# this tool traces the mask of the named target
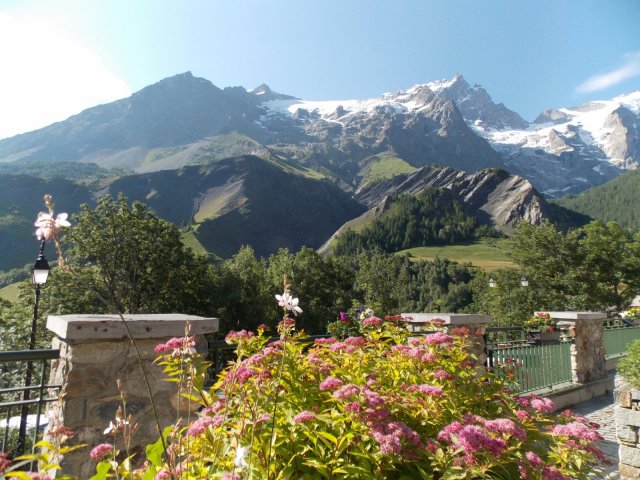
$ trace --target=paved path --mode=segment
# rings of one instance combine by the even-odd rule
[[[607,479],[619,479],[618,465],[619,461],[618,452],[618,445],[616,437],[616,428],[613,410],[614,402],[612,393],[589,400],[569,409],[583,416],[596,423],[600,424],[600,432],[605,439],[597,445],[603,450],[607,457],[613,464],[604,470],[608,475]]]

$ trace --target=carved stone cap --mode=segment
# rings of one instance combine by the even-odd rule
[[[446,325],[462,325],[485,324],[490,323],[491,319],[490,315],[469,314],[447,313],[402,313],[401,316],[406,319],[407,323],[414,324],[421,324],[432,321],[433,319],[438,318],[444,320]],[[406,318],[411,316],[411,319]]]
[[[123,315],[133,337],[137,339],[146,339],[172,337],[182,337],[185,333],[185,326],[188,321],[190,325],[190,335],[199,335],[217,332],[219,325],[219,319],[181,314],[129,314]],[[50,315],[47,319],[47,328],[61,338],[67,340],[91,340],[118,339],[127,337],[125,328],[119,316],[111,314],[97,315],[80,314],[78,315]]]
[[[535,312],[536,314],[541,313],[548,313],[553,319],[562,320],[590,320],[601,319],[603,320],[607,318],[606,313],[600,312],[588,312],[566,311],[561,311],[557,312],[551,311],[538,311],[540,312]]]

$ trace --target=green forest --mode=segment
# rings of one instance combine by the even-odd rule
[[[582,228],[564,232],[548,222],[538,227],[523,223],[506,243],[506,250],[516,267],[492,272],[496,282],[495,288],[489,288],[487,271],[437,257],[432,261],[422,261],[373,248],[343,255],[322,255],[310,247],[293,252],[284,249],[266,258],[260,258],[246,245],[229,259],[212,263],[183,244],[181,232],[176,226],[155,216],[145,204],[104,196],[93,209],[85,205],[72,219],[72,227],[62,234],[62,246],[68,269],[54,268],[43,290],[39,314],[39,332],[43,332],[47,314],[94,313],[162,313],[175,312],[218,317],[221,321],[220,336],[230,330],[255,329],[260,323],[274,328],[280,316],[274,297],[287,286],[293,295],[299,298],[303,313],[297,320],[298,327],[311,334],[323,334],[341,313],[369,307],[379,316],[416,312],[477,312],[491,315],[495,325],[520,324],[536,310],[624,310],[640,289],[640,236],[614,223],[591,222]],[[33,287],[27,279],[20,286],[20,295],[15,302],[0,301],[0,350],[25,347],[33,308]],[[451,207],[451,220],[440,225],[472,225],[468,217],[451,202],[445,203]],[[423,199],[434,199],[430,206],[446,196],[436,190],[415,201],[399,199],[401,203],[420,210]],[[521,288],[517,282],[521,275],[529,277],[529,287]],[[53,246],[47,245],[47,254],[53,263],[55,256]],[[46,347],[51,339],[42,334],[40,344]],[[475,231],[460,229],[470,235]],[[438,231],[429,227],[424,232]]]
[[[394,195],[390,200],[391,206],[381,216],[359,231],[349,229],[337,238],[334,248],[335,255],[349,255],[364,251],[377,250],[390,253],[405,249],[429,245],[450,244],[479,237],[499,235],[494,229],[480,222],[464,203],[454,194],[447,190],[438,188],[429,188],[415,196],[406,194]]]
[[[587,190],[579,195],[563,197],[552,201],[553,203],[603,221],[614,221],[626,228],[636,231],[640,231],[640,169],[627,172],[612,180],[602,185]]]

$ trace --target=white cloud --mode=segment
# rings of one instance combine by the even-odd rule
[[[625,55],[625,63],[618,68],[612,71],[590,77],[584,82],[576,87],[576,93],[589,93],[602,90],[616,85],[630,78],[640,75],[640,52],[633,52]]]
[[[56,121],[60,121],[89,107],[130,96],[130,89],[125,82],[106,68],[99,56],[70,37],[50,19],[44,19],[10,16],[0,12],[0,62],[2,69],[0,76],[0,139],[46,126]]]

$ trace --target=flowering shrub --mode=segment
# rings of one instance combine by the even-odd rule
[[[640,307],[632,307],[624,313],[624,319],[632,321],[636,320],[640,320]]]
[[[524,322],[525,327],[542,331],[553,331],[557,330],[557,321],[551,317],[551,315],[547,313],[542,312],[536,314],[528,320]]]
[[[340,312],[337,320],[328,324],[327,326],[327,330],[330,335],[338,339],[343,339],[354,336],[361,336],[361,322],[357,313],[349,312]]]
[[[412,339],[404,327],[392,319],[385,321],[372,317],[362,323],[362,336],[318,339],[310,346],[308,336],[295,330],[295,320],[286,315],[277,328],[281,338],[272,344],[262,328],[256,332],[231,332],[226,340],[237,346],[237,360],[224,371],[210,390],[201,389],[204,369],[190,349],[189,340],[168,342],[158,349],[161,362],[173,377],[186,385],[183,395],[202,404],[197,418],[184,426],[168,427],[162,440],[147,448],[147,465],[123,478],[157,479],[181,478],[198,479],[354,478],[469,479],[476,478],[585,479],[604,456],[592,444],[601,438],[593,423],[571,413],[551,417],[554,406],[547,398],[515,395],[502,380],[489,373],[478,373],[474,358],[468,352],[469,332],[463,328],[449,334],[439,332]],[[95,459],[106,458],[100,464],[106,469],[116,453],[104,445],[93,450]],[[299,314],[296,299],[280,298],[283,309]]]

